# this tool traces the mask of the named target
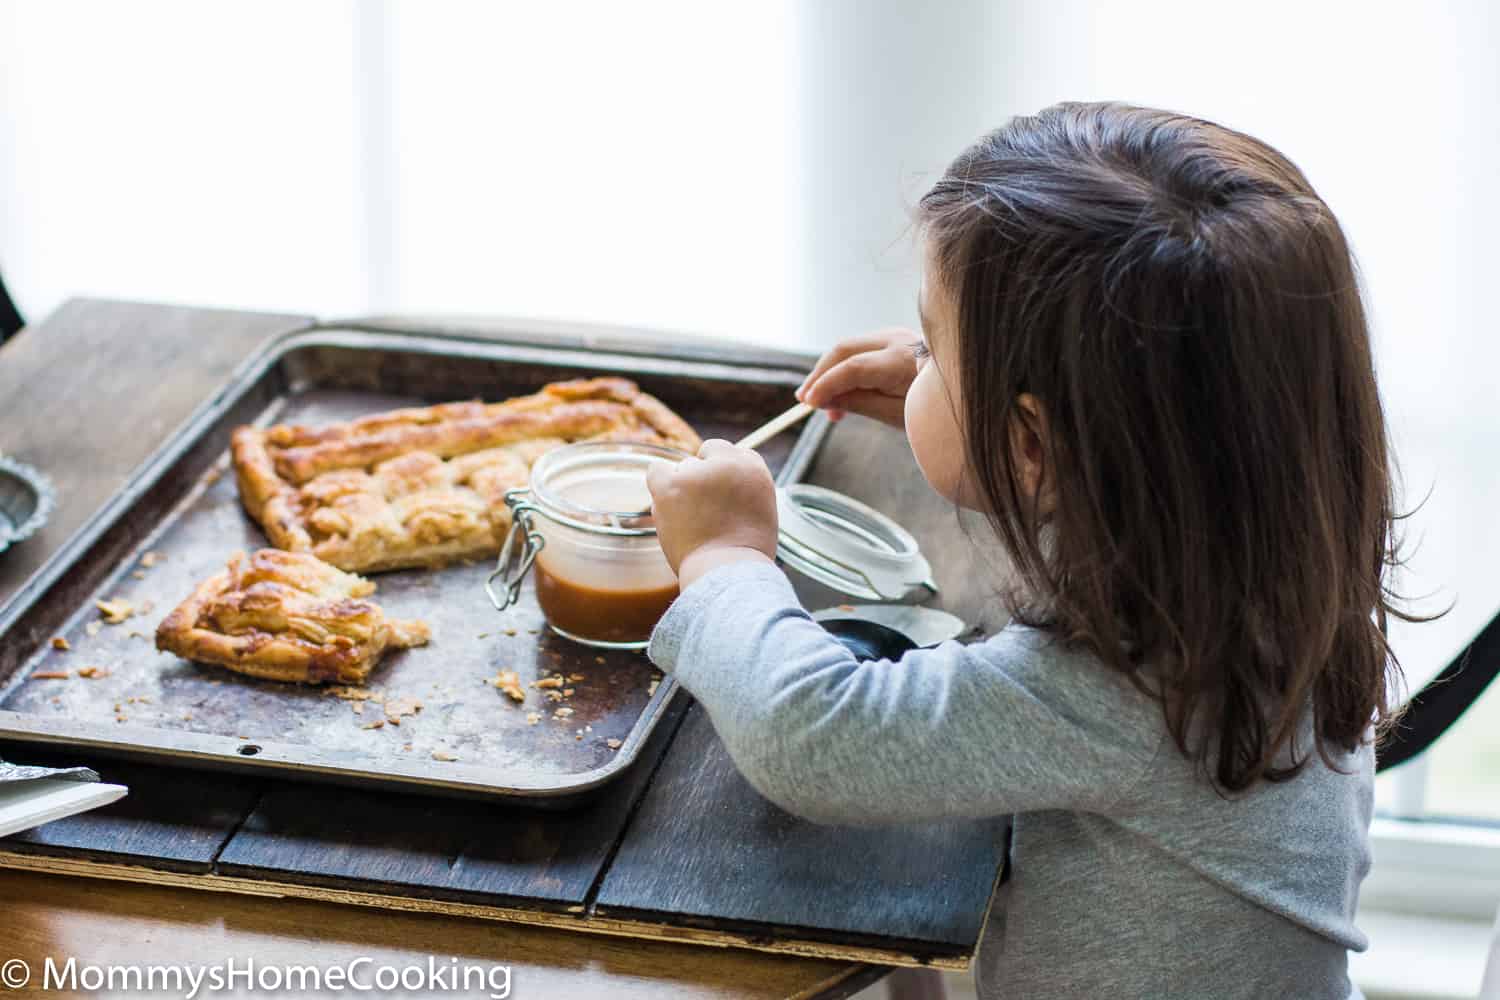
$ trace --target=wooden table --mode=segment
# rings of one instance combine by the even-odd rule
[[[887,970],[868,962],[820,959],[595,935],[587,938],[545,926],[521,926],[440,914],[359,910],[313,899],[275,901],[170,887],[170,877],[154,885],[63,878],[73,867],[41,858],[30,872],[0,870],[0,891],[8,901],[7,923],[18,930],[16,956],[38,962],[47,954],[105,963],[142,955],[132,941],[149,940],[151,962],[169,962],[207,955],[307,958],[309,940],[330,960],[368,953],[397,964],[437,953],[510,963],[518,988],[542,987],[531,995],[690,996],[846,996],[878,978]],[[0,605],[124,483],[131,473],[262,341],[310,323],[302,317],[77,300],[0,348],[0,450],[46,468],[60,487],[60,505],[42,534],[0,558]],[[937,569],[945,607],[986,630],[998,627],[996,604],[980,581],[988,577],[950,509],[926,489],[899,434],[855,418],[836,427],[808,479],[859,495],[912,528]],[[702,719],[679,730],[662,770],[700,759],[715,738]],[[238,800],[221,804],[238,826],[256,820]],[[610,891],[625,898],[642,888],[627,879]],[[669,823],[646,806],[635,821]],[[704,943],[732,943],[704,933]],[[333,892],[300,894],[342,899]],[[183,845],[185,857],[203,845]]]
[[[875,981],[886,971],[876,966],[610,937],[581,937],[564,931],[451,917],[386,911],[301,900],[281,900],[0,869],[0,897],[6,900],[0,962],[20,957],[39,977],[47,956],[60,964],[75,955],[81,964],[128,966],[145,961],[161,965],[253,960],[259,965],[315,965],[328,968],[368,956],[376,966],[422,965],[430,955],[466,963],[507,965],[516,997],[608,997],[612,1000],[666,1000],[845,997]]]

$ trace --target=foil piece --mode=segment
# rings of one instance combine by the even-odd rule
[[[33,780],[41,778],[54,778],[90,782],[100,781],[99,774],[90,768],[82,767],[57,768],[34,765],[17,765],[0,760],[0,784]]]

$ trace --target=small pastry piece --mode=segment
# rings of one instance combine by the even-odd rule
[[[527,484],[532,463],[545,452],[571,442],[613,440],[660,444],[695,453],[701,442],[694,430],[666,406],[625,378],[604,377],[551,383],[535,393],[495,403],[472,401],[394,410],[323,427],[289,425],[237,427],[232,436],[231,451],[242,503],[276,548],[310,553],[343,570],[369,572],[408,567],[430,567],[498,552],[511,519],[504,492]]]
[[[95,600],[95,605],[103,617],[104,622],[111,625],[124,623],[136,610],[130,602],[118,597],[111,600]]]
[[[281,681],[351,684],[362,683],[386,649],[424,645],[430,637],[425,621],[391,621],[375,603],[363,599],[375,590],[373,582],[330,566],[311,555],[262,548],[249,556],[235,552],[225,571],[208,579],[162,621],[156,632],[156,647],[196,662],[213,663],[250,676]]]
[[[489,682],[504,694],[519,703],[525,703],[526,693],[520,684],[517,672],[513,670],[505,670],[500,672]]]

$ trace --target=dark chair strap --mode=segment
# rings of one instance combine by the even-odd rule
[[[1403,717],[1377,749],[1377,770],[1382,771],[1406,762],[1428,749],[1477,700],[1500,671],[1500,614],[1497,614],[1459,654],[1443,670],[1412,697]]]
[[[0,278],[0,344],[24,326],[24,322],[6,289],[2,278]]]

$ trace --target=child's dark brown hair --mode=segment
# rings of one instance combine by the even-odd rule
[[[966,150],[919,203],[919,218],[940,284],[956,305],[966,454],[991,522],[1036,603],[1012,611],[1086,645],[1160,698],[1171,735],[1229,792],[1294,775],[1307,760],[1294,741],[1300,714],[1311,704],[1319,755],[1332,766],[1331,748],[1353,751],[1369,726],[1389,716],[1388,686],[1400,677],[1383,633],[1393,597],[1384,584],[1393,556],[1393,483],[1364,310],[1349,249],[1338,222],[1295,165],[1255,138],[1199,119],[1120,104],[1062,104],[1006,124]],[[1008,442],[1023,392],[1040,400],[1048,463],[1044,479],[1057,499],[1043,543],[1036,495],[1022,495]]]

